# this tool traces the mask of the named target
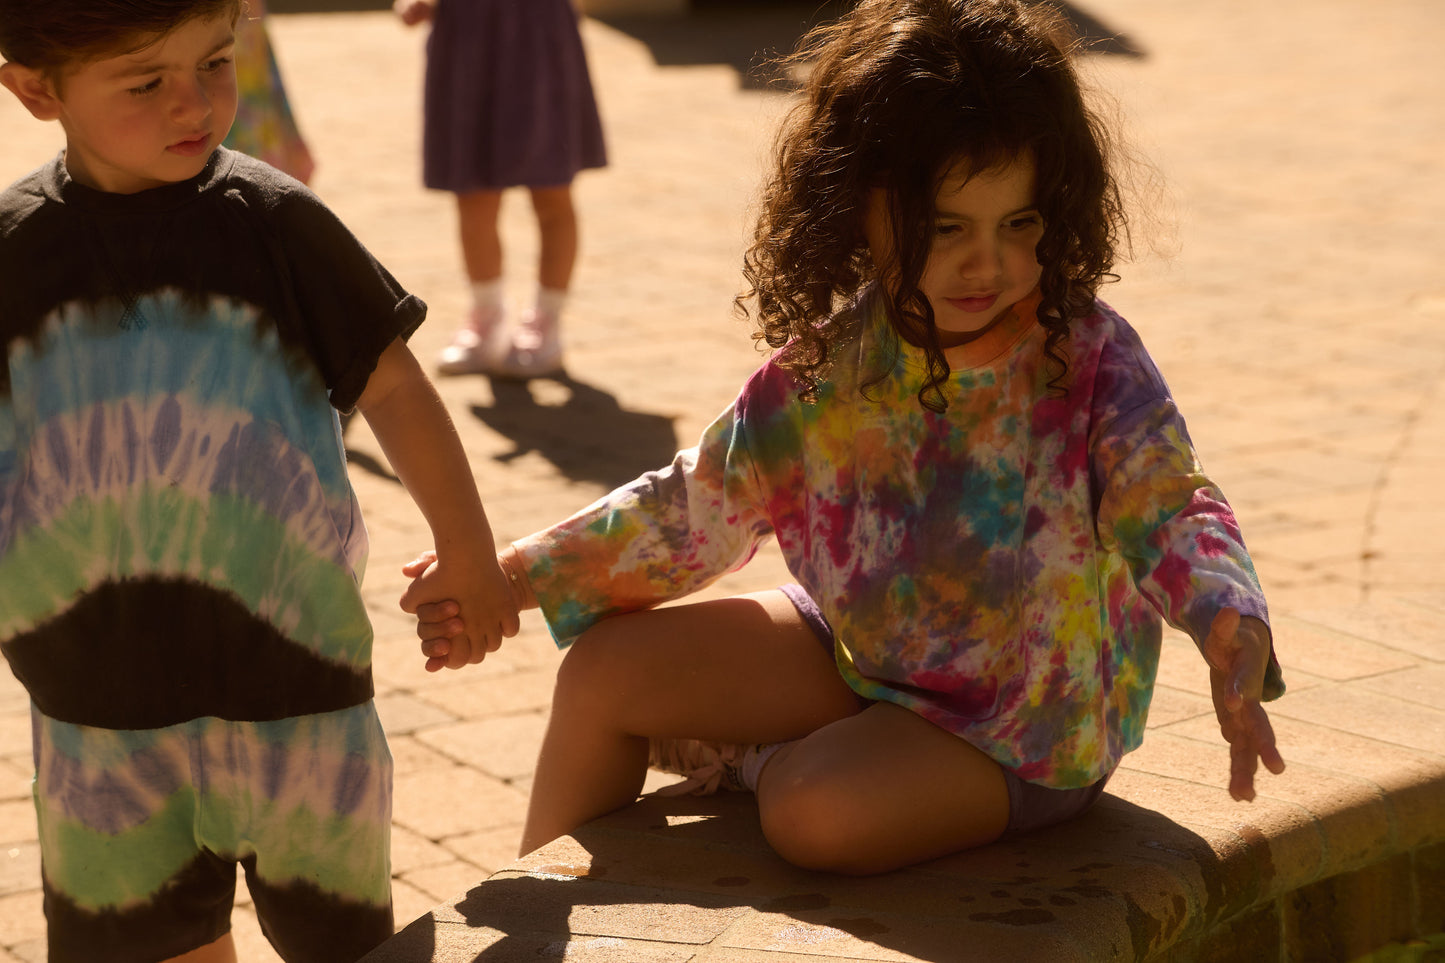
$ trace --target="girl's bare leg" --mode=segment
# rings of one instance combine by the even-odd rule
[[[570,185],[556,187],[531,189],[530,194],[539,229],[540,241],[538,283],[541,288],[557,291],[566,291],[569,287],[579,248],[579,231]]]
[[[832,658],[781,591],[771,591],[741,597],[652,610],[607,619],[575,641],[560,667],[550,718],[534,778],[521,848],[524,854],[601,815],[633,801],[641,789],[647,768],[648,737],[684,737],[735,743],[763,743],[795,739],[858,712],[862,704],[842,680]]]
[[[237,963],[237,957],[231,933],[227,933],[213,942],[166,961],[166,963]]]
[[[498,222],[502,193],[498,191],[476,191],[457,195],[457,204],[460,240],[464,264],[470,282],[491,281],[502,277],[503,257]]]
[[[763,830],[771,845],[788,861],[805,868],[856,874],[884,872],[993,841],[1005,830],[1010,810],[1001,767],[973,746],[903,707],[879,702],[857,714],[832,723],[774,754],[759,776],[757,793]]]

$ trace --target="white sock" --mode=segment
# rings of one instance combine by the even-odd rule
[[[553,319],[559,319],[568,296],[568,290],[543,287],[539,286],[537,293],[535,309],[538,313]]]
[[[741,780],[748,789],[756,793],[759,778],[761,772],[766,764],[777,751],[798,741],[759,745],[749,747],[745,752],[739,770]]]
[[[500,314],[503,306],[504,285],[501,277],[487,281],[472,282],[470,286],[473,302],[473,308],[480,314]]]

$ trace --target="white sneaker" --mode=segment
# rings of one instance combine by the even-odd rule
[[[497,335],[501,328],[501,311],[487,312],[488,316],[474,308],[469,323],[456,331],[450,344],[440,352],[437,364],[438,373],[449,376],[486,373],[493,369],[500,353]]]
[[[559,318],[534,310],[525,311],[511,336],[510,344],[495,361],[490,370],[493,375],[508,378],[524,379],[557,375],[563,373]]]

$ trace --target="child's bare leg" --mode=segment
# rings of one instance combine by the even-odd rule
[[[540,242],[538,284],[542,289],[565,292],[569,287],[579,248],[579,230],[570,185],[557,187],[533,188],[530,193],[539,228]]]
[[[464,263],[468,278],[472,283],[496,280],[502,276],[503,258],[498,222],[502,193],[498,191],[475,191],[457,195],[457,203],[460,239]]]
[[[176,957],[171,958],[165,963],[237,963],[237,957],[231,933],[227,933],[213,942]]]
[[[1002,770],[995,762],[968,743],[910,711],[889,703],[875,703],[857,715],[837,721],[778,751],[760,773],[757,793],[763,830],[771,845],[788,861],[805,868],[857,874],[884,872],[990,842],[1005,830],[1010,806]]]
[[[782,592],[772,591],[741,597],[652,610],[605,620],[577,640],[560,666],[551,716],[536,769],[521,850],[524,854],[596,817],[635,800],[646,773],[648,737],[686,737],[738,743],[771,742],[794,739],[859,711],[860,702],[840,677],[830,656]]]
[[[438,359],[438,373],[449,375],[462,375],[487,371],[492,365],[499,351],[497,342],[503,315],[502,249],[497,221],[502,197],[501,191],[476,191],[456,195],[460,239],[464,265],[470,284],[472,304],[465,324],[460,327]]]

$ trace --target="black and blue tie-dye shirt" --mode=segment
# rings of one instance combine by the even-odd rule
[[[368,543],[346,468],[336,411],[353,407],[384,348],[420,325],[426,307],[400,286],[310,190],[264,164],[222,148],[197,178],[128,196],[98,192],[70,180],[61,157],[0,194],[0,647],[40,711],[62,721],[120,729],[155,728],[206,715],[241,720],[276,719],[343,708],[369,700],[371,630],[359,589]]]

